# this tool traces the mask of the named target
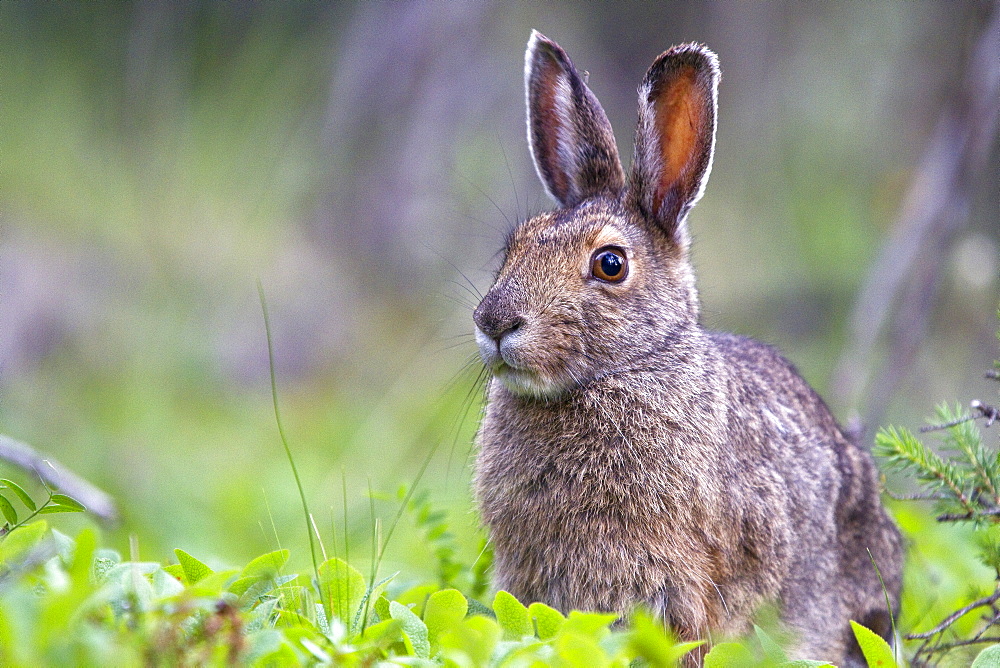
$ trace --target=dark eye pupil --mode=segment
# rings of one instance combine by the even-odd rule
[[[619,256],[611,252],[606,252],[600,257],[601,268],[605,275],[609,277],[615,277],[621,272],[622,266],[622,261]]]

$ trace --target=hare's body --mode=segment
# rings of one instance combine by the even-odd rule
[[[494,373],[478,441],[475,491],[494,546],[497,585],[526,601],[540,600],[560,608],[625,612],[638,603],[649,605],[686,640],[745,632],[757,608],[777,602],[789,627],[797,633],[799,655],[837,661],[859,656],[847,621],[853,618],[888,636],[889,626],[884,594],[867,553],[871,549],[895,605],[900,585],[901,546],[898,533],[879,503],[876,473],[870,457],[845,437],[822,401],[786,360],[768,346],[737,336],[704,330],[698,323],[698,300],[687,252],[686,216],[707,179],[714,139],[715,57],[701,47],[687,46],[667,52],[654,63],[642,87],[635,164],[627,187],[606,118],[562,50],[536,33],[528,50],[529,136],[540,176],[563,208],[527,221],[513,231],[497,280],[476,310],[477,338],[485,362]]]
[[[732,635],[746,631],[752,615],[762,604],[776,602],[784,606],[786,619],[801,633],[801,654],[819,658],[844,656],[849,638],[846,619],[856,619],[887,633],[885,600],[865,548],[880,556],[893,593],[899,590],[899,543],[872,490],[877,484],[871,460],[843,437],[816,395],[774,350],[756,342],[694,328],[683,335],[693,346],[669,346],[649,364],[684,362],[685,373],[669,378],[642,368],[607,375],[557,401],[544,402],[515,395],[494,381],[479,438],[477,489],[483,519],[490,528],[495,551],[496,585],[527,601],[541,600],[562,609],[625,611],[637,602],[649,604],[686,639],[706,638],[710,632]],[[705,392],[723,381],[728,393]]]

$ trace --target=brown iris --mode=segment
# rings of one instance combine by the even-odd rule
[[[628,274],[627,259],[625,253],[621,248],[610,246],[599,249],[593,254],[591,262],[591,275],[600,280],[613,283],[621,282]]]

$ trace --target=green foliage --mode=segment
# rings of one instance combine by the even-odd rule
[[[68,495],[57,493],[46,486],[44,487],[47,497],[40,507],[21,486],[9,479],[0,479],[0,512],[6,521],[0,528],[0,537],[5,535],[28,524],[39,515],[46,514],[81,512],[86,510],[82,504]],[[8,496],[15,498],[23,505],[28,512],[27,516],[20,517],[14,505]]]
[[[783,648],[766,632],[755,624],[753,638],[747,638],[745,642],[723,642],[713,646],[704,659],[704,668],[731,668],[736,667],[759,668],[832,668],[832,664],[824,661],[800,659],[796,660],[789,660]]]
[[[0,553],[8,570],[0,580],[0,665],[206,665],[229,664],[272,666],[321,665],[364,666],[387,661],[409,665],[478,666],[532,665],[625,667],[640,659],[650,666],[670,666],[701,643],[677,643],[661,623],[642,613],[634,615],[629,628],[611,629],[616,615],[574,612],[567,616],[539,602],[526,606],[506,592],[498,592],[490,609],[472,603],[460,590],[417,586],[387,598],[386,589],[391,577],[369,586],[359,571],[340,559],[330,559],[320,565],[318,581],[287,571],[290,554],[284,549],[260,556],[239,569],[215,570],[183,550],[174,550],[179,563],[123,562],[117,553],[99,548],[97,534],[87,529],[71,541],[38,520],[7,536],[0,543]],[[42,560],[25,558],[41,546],[51,546]]]
[[[482,597],[488,587],[488,570],[492,563],[492,552],[485,537],[479,543],[479,555],[471,565],[466,564],[459,558],[460,548],[455,535],[450,528],[448,514],[445,510],[434,507],[428,489],[408,495],[407,489],[404,485],[397,492],[397,498],[402,502],[409,496],[409,501],[406,505],[421,535],[422,543],[430,546],[434,554],[439,587],[445,588],[460,586],[474,598]]]
[[[906,429],[888,427],[877,434],[875,452],[888,460],[891,466],[912,476],[922,489],[914,498],[934,500],[940,522],[968,523],[973,530],[973,542],[978,549],[979,560],[997,575],[992,593],[985,593],[971,582],[965,581],[964,600],[932,619],[941,620],[923,631],[908,634],[905,639],[918,642],[911,656],[914,665],[937,663],[951,652],[958,661],[967,661],[972,657],[961,655],[976,646],[993,640],[998,625],[995,611],[1000,595],[1000,549],[1000,448],[984,443],[983,433],[975,421],[983,418],[985,427],[990,427],[1000,416],[998,409],[978,400],[969,403],[970,410],[941,404],[923,432],[933,432],[939,439],[937,452]],[[855,626],[855,632],[871,665],[893,665],[884,662],[893,655],[886,644],[862,627]],[[958,571],[960,567],[953,544],[947,548],[950,566],[938,574],[930,573],[926,577],[940,588],[951,570]],[[926,628],[927,609],[915,626]],[[990,371],[985,377],[1000,381],[1000,374]],[[1000,369],[1000,360],[993,366]]]
[[[942,449],[948,453],[947,458],[941,456],[905,428],[888,427],[879,431],[876,437],[876,454],[886,458],[892,467],[912,474],[927,490],[929,497],[936,501],[943,519],[964,519],[994,523],[1000,521],[998,510],[1000,506],[1000,454],[986,447],[971,414],[960,407],[951,408],[946,403],[937,407],[936,418],[941,423]]]
[[[868,664],[869,668],[896,668],[897,664],[891,647],[883,638],[864,626],[851,620],[851,624],[855,636]]]
[[[976,658],[971,667],[972,668],[1000,668],[1000,645],[993,645],[982,650]]]

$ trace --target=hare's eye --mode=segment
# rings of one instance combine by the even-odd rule
[[[627,276],[627,260],[623,250],[616,247],[604,247],[593,254],[591,262],[591,273],[593,277],[606,282],[620,282]]]

